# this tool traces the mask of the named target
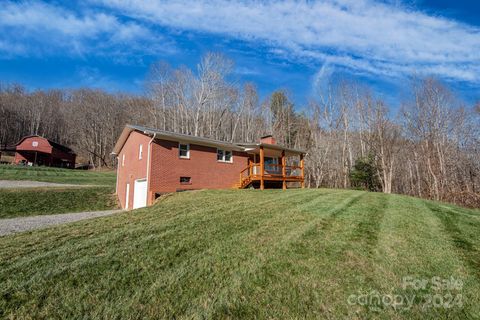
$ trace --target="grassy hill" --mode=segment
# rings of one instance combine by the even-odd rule
[[[29,216],[91,211],[108,210],[118,208],[114,188],[110,187],[101,187],[61,188],[55,187],[53,188],[33,188],[11,189],[0,189],[0,219]]]
[[[0,218],[11,218],[15,217],[37,215],[114,209],[118,207],[114,194],[114,189],[116,176],[114,171],[105,171],[101,172],[95,171],[77,170],[43,167],[25,167],[9,165],[0,165],[0,180],[24,180],[72,184],[80,187],[59,187],[4,189],[0,189]]]
[[[0,317],[29,318],[311,318],[456,319],[476,318],[480,313],[480,212],[408,197],[356,191],[307,190],[237,190],[185,192],[165,197],[153,207],[63,226],[0,238]],[[456,287],[435,289],[431,277],[460,280]],[[413,304],[394,307],[390,306],[388,297],[413,298]],[[402,287],[405,278],[429,281],[423,288]],[[358,298],[366,294],[369,298],[364,303]],[[387,303],[375,299],[376,294]]]
[[[107,186],[115,186],[116,176],[115,171],[99,171],[79,170],[45,167],[31,167],[8,165],[0,165],[0,180],[25,180],[49,182],[55,183],[76,184],[98,185]]]

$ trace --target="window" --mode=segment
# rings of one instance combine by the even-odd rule
[[[187,144],[181,144],[180,142],[179,147],[179,157],[182,158],[189,158],[189,145]]]
[[[141,143],[139,146],[139,160],[143,159],[142,158],[143,146]]]
[[[232,162],[232,152],[230,151],[225,151],[224,157],[224,161],[227,162]]]
[[[266,172],[272,174],[282,174],[282,169],[279,165],[278,167],[279,161],[280,160],[276,157],[265,157],[264,160],[264,167]]]
[[[180,183],[183,184],[191,184],[191,177],[180,177]]]
[[[33,147],[37,147],[38,145],[38,141],[33,141],[32,144]]]
[[[223,161],[224,157],[224,150],[218,149],[217,150],[217,160],[219,161]]]
[[[122,157],[122,168],[125,164],[125,154],[123,154]]]
[[[230,164],[233,160],[232,151],[227,150],[217,149],[217,161],[224,162],[230,162]]]

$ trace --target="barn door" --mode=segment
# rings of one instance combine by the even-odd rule
[[[133,209],[145,207],[147,203],[147,180],[145,179],[138,179],[140,180],[135,180],[134,187],[134,194]]]

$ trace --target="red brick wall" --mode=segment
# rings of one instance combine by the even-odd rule
[[[194,189],[217,189],[230,188],[239,181],[239,174],[248,164],[248,154],[241,152],[233,152],[233,163],[225,163],[217,161],[217,148],[190,144],[190,159],[185,159],[179,158],[178,142],[174,141],[157,140],[152,145],[152,168],[150,186],[151,193],[172,192],[179,190]],[[185,185],[180,183],[180,177],[191,177],[191,184]]]
[[[276,143],[276,139],[272,137],[268,136],[270,137],[267,137],[261,138],[260,142],[263,143],[275,145]]]
[[[134,184],[134,180],[147,178],[147,165],[149,137],[140,133],[134,131],[130,135],[118,156],[117,181],[117,195],[122,208],[130,209],[133,207]],[[126,208],[126,193],[127,183],[130,183],[129,200],[129,207]],[[143,144],[143,152],[142,159],[139,161],[139,145]],[[125,161],[123,166],[122,164],[122,158],[125,154]]]

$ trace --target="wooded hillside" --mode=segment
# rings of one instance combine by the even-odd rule
[[[83,160],[99,167],[114,166],[114,159],[109,155],[124,125],[130,123],[234,142],[255,142],[262,134],[272,133],[280,144],[308,150],[306,165],[307,185],[313,187],[358,188],[406,194],[426,198],[453,202],[469,206],[480,206],[480,106],[469,106],[459,100],[446,85],[432,78],[412,81],[410,94],[404,100],[400,109],[395,111],[367,87],[346,81],[336,81],[322,87],[306,106],[294,106],[287,91],[278,90],[260,102],[255,85],[250,83],[240,84],[233,80],[234,62],[219,54],[209,53],[202,58],[195,70],[182,67],[175,69],[164,63],[153,65],[146,81],[145,95],[115,94],[93,89],[30,91],[18,85],[0,85],[0,146],[15,144],[23,135],[38,134],[74,148]]]

